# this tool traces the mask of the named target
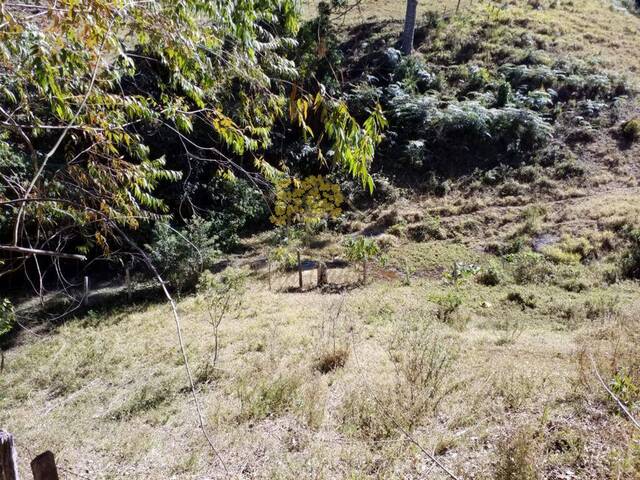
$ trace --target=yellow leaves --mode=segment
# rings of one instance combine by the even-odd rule
[[[287,178],[280,179],[276,183],[276,200],[274,206],[274,213],[270,218],[272,223],[279,226],[290,225],[294,223],[314,223],[326,217],[338,217],[342,212],[340,206],[345,200],[339,186],[327,180],[322,175],[307,177],[303,180]]]

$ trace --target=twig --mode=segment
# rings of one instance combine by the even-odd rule
[[[598,370],[593,355],[589,354],[590,359],[596,376],[603,387],[607,392],[616,402],[620,408],[632,422],[636,428],[640,429],[640,423],[633,416],[626,406],[611,390],[604,381]]]

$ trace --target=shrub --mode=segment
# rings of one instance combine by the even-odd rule
[[[483,285],[490,286],[496,286],[500,284],[504,281],[504,272],[500,266],[495,263],[491,263],[491,264],[483,268],[482,269],[476,278],[478,282]]]
[[[495,465],[494,480],[536,480],[540,478],[535,464],[536,452],[533,433],[527,429],[520,429],[514,434],[502,441],[498,446],[497,453],[498,457]]]
[[[455,290],[451,290],[443,294],[433,294],[428,299],[437,305],[437,318],[444,323],[452,323],[455,318],[454,317],[463,303],[463,297]]]
[[[622,127],[622,133],[627,140],[631,141],[635,141],[640,139],[640,118],[634,118],[624,123]]]
[[[169,282],[172,287],[179,293],[192,289],[197,284],[200,274],[206,269],[210,268],[220,253],[217,247],[218,236],[213,232],[213,224],[199,217],[193,217],[184,228],[178,231],[165,223],[159,223],[155,225],[153,233],[153,243],[145,246],[150,253],[150,257],[156,267],[160,272],[164,280]]]
[[[621,258],[620,263],[620,269],[623,276],[627,278],[640,279],[640,229],[629,232],[628,237],[630,244],[626,251]]]
[[[269,251],[269,261],[276,265],[277,270],[286,271],[291,270],[295,268],[297,264],[297,256],[292,249],[285,246],[279,246]]]
[[[504,257],[510,265],[513,277],[516,283],[520,284],[535,283],[541,283],[547,281],[553,274],[553,269],[549,262],[540,254],[529,251],[518,253]]]

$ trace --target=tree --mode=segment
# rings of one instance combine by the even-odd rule
[[[277,173],[263,156],[272,143],[271,130],[288,119],[304,135],[318,143],[318,161],[344,168],[373,188],[368,170],[384,121],[379,110],[362,125],[351,116],[344,101],[330,97],[320,84],[302,87],[294,61],[298,15],[296,0],[267,0],[256,2],[217,0],[155,0],[116,2],[109,0],[59,0],[52,9],[48,4],[6,4],[0,10],[0,251],[15,253],[5,271],[14,271],[23,262],[46,254],[58,259],[63,250],[81,254],[109,253],[124,246],[120,230],[132,231],[149,222],[168,221],[171,212],[165,200],[157,196],[158,186],[179,180],[184,173],[191,172],[190,162],[200,162],[230,172],[246,174],[248,167],[270,179]]]
[[[367,273],[369,261],[380,256],[381,252],[380,249],[374,240],[360,236],[355,238],[349,238],[344,244],[346,256],[348,260],[360,263],[362,270],[362,284],[367,285]]]
[[[417,13],[418,0],[407,0],[404,28],[402,39],[402,52],[406,55],[410,55],[413,50],[414,35]]]

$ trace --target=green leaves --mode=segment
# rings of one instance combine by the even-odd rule
[[[13,306],[8,299],[4,298],[5,299],[0,300],[0,337],[5,334],[9,332],[12,328],[15,321],[15,314]]]

